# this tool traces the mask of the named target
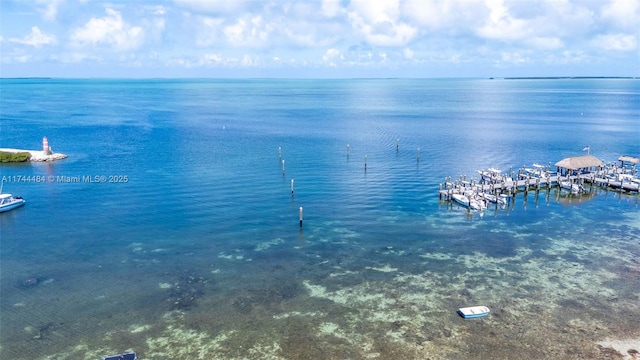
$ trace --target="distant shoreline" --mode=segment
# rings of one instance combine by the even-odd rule
[[[569,76],[565,77],[561,76],[555,77],[517,77],[489,78],[492,79],[519,80],[548,80],[571,79],[638,79],[638,77],[628,77],[606,76],[575,76],[571,77]]]
[[[160,80],[164,81],[171,80],[179,81],[190,80],[202,81],[211,80],[373,80],[396,79],[431,79],[435,80],[448,79],[488,79],[483,77],[400,77],[337,77],[317,78],[309,77],[280,77],[282,78],[272,77],[165,77],[84,77],[80,78],[70,77],[0,77],[0,80],[115,80],[120,81],[124,80],[139,81]],[[487,78],[493,80],[542,80],[591,79],[613,79],[636,80],[640,78],[636,76],[525,76],[507,77],[496,76]]]

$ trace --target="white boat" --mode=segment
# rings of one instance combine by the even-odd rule
[[[474,306],[470,307],[460,308],[457,311],[464,319],[473,318],[483,317],[489,315],[490,311],[489,307],[483,306]]]
[[[478,195],[481,197],[485,200],[491,203],[497,204],[502,206],[506,206],[508,203],[508,196],[504,194],[500,194],[499,196],[496,196],[492,194],[484,192],[483,192]]]
[[[482,192],[478,194],[481,197],[485,200],[492,203],[497,203],[498,199],[495,195],[484,192]]]
[[[620,186],[623,190],[632,191],[638,192],[640,189],[640,179],[637,177],[633,175],[627,174],[620,174],[619,177],[620,182]]]
[[[457,203],[463,206],[472,210],[482,210],[486,208],[484,202],[479,201],[474,198],[473,196],[469,196],[464,194],[453,194],[452,199]]]
[[[572,183],[570,180],[563,180],[559,182],[560,186],[560,188],[566,190],[571,191],[569,192],[573,194],[577,194],[582,191],[582,187],[580,185]]]
[[[22,198],[18,196],[14,196],[11,194],[7,194],[9,193],[1,194],[0,192],[0,212],[3,212],[8,211],[23,205],[25,204],[25,200]]]
[[[129,352],[131,353],[126,353],[114,355],[109,355],[111,356],[104,357],[104,360],[136,360],[137,358],[137,356],[135,352]]]
[[[482,180],[486,182],[500,182],[501,180],[501,171],[498,169],[494,168],[490,168],[487,170],[477,170],[480,175]]]
[[[524,174],[530,177],[540,178],[544,178],[546,174],[546,166],[535,163],[534,163],[532,168],[524,168]]]

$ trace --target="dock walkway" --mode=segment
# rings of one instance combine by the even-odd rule
[[[515,179],[508,177],[499,177],[489,180],[484,179],[479,181],[473,180],[467,181],[464,177],[456,181],[449,180],[440,185],[439,195],[441,199],[451,200],[452,194],[462,194],[470,192],[475,193],[490,193],[495,195],[504,194],[511,196],[519,192],[538,191],[542,189],[558,186],[564,181],[568,181],[574,184],[582,185],[585,183],[589,183],[604,187],[635,193],[639,192],[639,183],[630,181],[624,181],[619,179],[619,172],[615,169],[607,169],[599,171],[566,176],[559,175],[555,173],[544,176],[536,176],[519,173]]]

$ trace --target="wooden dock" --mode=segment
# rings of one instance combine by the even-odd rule
[[[550,173],[546,176],[535,176],[518,173],[515,179],[504,176],[489,180],[483,180],[477,181],[474,179],[469,180],[462,178],[456,181],[449,179],[440,185],[439,195],[441,199],[451,200],[452,194],[477,193],[489,193],[497,196],[503,194],[513,196],[519,192],[538,191],[555,187],[559,187],[561,182],[568,181],[574,184],[582,185],[586,183],[594,184],[603,187],[631,193],[639,193],[639,184],[636,182],[629,182],[618,180],[614,176],[618,174],[610,169],[600,171],[567,176],[563,176],[556,173]]]

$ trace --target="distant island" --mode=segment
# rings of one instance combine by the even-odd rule
[[[570,79],[638,79],[638,77],[628,77],[606,76],[557,76],[555,77],[513,77],[495,78],[493,77],[489,79],[493,79],[518,80],[547,80]]]

